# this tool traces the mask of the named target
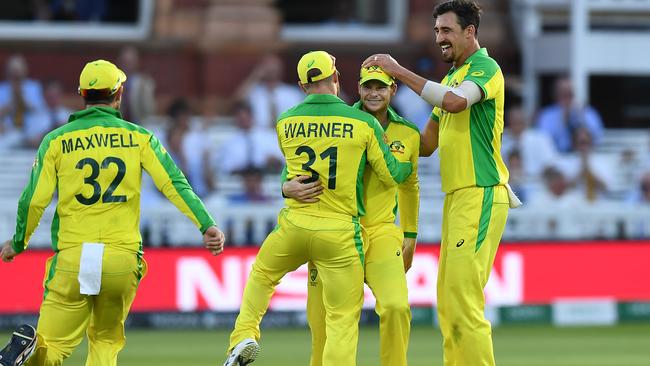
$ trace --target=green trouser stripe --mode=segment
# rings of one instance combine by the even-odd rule
[[[358,221],[354,222],[355,233],[354,237],[356,250],[357,250],[362,266],[363,267],[365,263],[365,256],[363,250],[363,242],[361,236],[361,226]]]
[[[493,202],[493,187],[484,187],[484,195],[483,199],[479,224],[477,240],[475,252],[479,252],[478,251],[486,238],[490,222],[492,208]]]
[[[44,292],[43,299],[44,301],[49,292],[49,284],[53,278],[54,277],[57,261],[58,256],[58,252],[56,252],[51,263],[48,273],[48,276],[45,282],[44,287],[45,287]]]
[[[58,251],[58,237],[59,233],[60,221],[58,213],[58,210],[55,210],[55,212],[54,216],[52,220],[51,229],[51,237],[52,243],[51,243],[53,251]]]
[[[137,275],[138,285],[143,276],[143,246],[142,242],[140,242],[139,249],[137,253],[137,266],[138,272],[137,270]]]

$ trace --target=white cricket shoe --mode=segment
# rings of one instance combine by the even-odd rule
[[[223,366],[245,366],[255,361],[260,351],[260,347],[258,343],[253,339],[247,338],[240,342],[233,348]]]

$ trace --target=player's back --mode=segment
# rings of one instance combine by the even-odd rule
[[[366,163],[370,164],[381,180],[387,183],[401,182],[411,173],[410,163],[398,163],[391,154],[383,141],[381,126],[371,115],[349,106],[336,96],[327,94],[313,94],[306,97],[304,102],[282,114],[277,124],[278,138],[286,160],[286,175],[283,179],[290,179],[298,175],[308,175],[312,177],[310,181],[319,179],[325,188],[317,203],[309,204],[299,202],[293,199],[286,199],[286,205],[290,208],[311,211],[320,216],[344,215],[351,218],[364,215],[363,196],[363,176]]]
[[[53,244],[58,247],[73,246],[85,242],[117,243],[139,245],[141,239],[139,231],[140,195],[143,160],[156,154],[150,147],[152,135],[148,130],[123,120],[117,112],[110,108],[94,107],[75,113],[67,124],[53,131],[45,137],[45,143],[42,148],[48,148],[44,155],[44,159],[53,159],[56,169],[56,177],[42,177],[38,179],[56,179],[59,199],[52,227]]]

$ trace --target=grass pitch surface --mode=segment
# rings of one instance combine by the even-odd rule
[[[501,326],[493,330],[494,347],[498,366],[650,366],[650,323],[636,325],[623,325],[610,327],[560,328],[548,326]],[[225,351],[228,341],[229,331],[187,330],[164,331],[142,330],[128,330],[126,347],[120,355],[119,366],[221,366],[225,359]],[[262,351],[258,359],[251,366],[265,366],[308,365],[310,342],[309,332],[305,329],[264,329],[261,343]],[[438,328],[418,326],[412,329],[409,356],[409,366],[433,366],[442,365],[441,338]],[[379,366],[378,346],[378,331],[376,327],[361,327],[357,366]],[[65,366],[83,366],[87,348],[85,341],[66,362]]]

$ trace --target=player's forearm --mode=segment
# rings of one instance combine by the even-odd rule
[[[423,89],[425,85],[428,80],[401,66],[395,74],[394,77],[407,86],[419,95],[421,94]]]
[[[407,182],[400,186],[400,189],[398,195],[398,202],[400,213],[400,225],[406,237],[416,237],[418,228],[419,206],[419,189],[410,187],[411,188],[403,187]]]
[[[432,155],[438,146],[438,123],[434,120],[430,118],[424,130],[421,135],[420,141],[419,152],[419,156],[424,156],[426,157]]]

